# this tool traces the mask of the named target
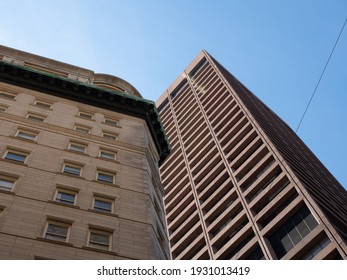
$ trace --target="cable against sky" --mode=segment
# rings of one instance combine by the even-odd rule
[[[332,50],[330,54],[323,70],[317,83],[315,88],[307,105],[305,110],[297,127],[295,131],[297,133],[309,107],[313,99],[319,85],[325,72],[327,67],[334,52],[345,26],[347,21],[347,17],[343,25],[339,34]]]

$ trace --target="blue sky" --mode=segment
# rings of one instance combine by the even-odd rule
[[[0,44],[30,52],[103,73],[119,76],[134,85],[144,97],[155,101],[202,49],[206,50],[249,88],[295,130],[304,111],[347,15],[347,2],[343,0],[262,0],[209,0],[169,0],[165,1],[141,0],[118,1],[104,0],[93,1],[85,0],[62,0],[56,1],[20,0],[2,1],[0,3]],[[346,189],[347,185],[347,31],[346,27],[304,120],[297,133]]]

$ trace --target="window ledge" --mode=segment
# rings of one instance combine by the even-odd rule
[[[96,183],[110,186],[115,187],[120,187],[120,186],[114,183],[112,183],[104,181],[96,180],[94,179],[92,182]]]
[[[94,213],[105,215],[118,218],[120,216],[116,215],[118,214],[112,213],[101,211],[94,209],[88,209],[87,211]]]
[[[119,125],[114,125],[108,124],[104,122],[102,122],[102,124],[108,127],[113,128],[111,127],[116,128],[123,128]]]
[[[87,246],[82,246],[82,250],[83,249],[96,252],[104,253],[118,256],[119,255],[115,252],[114,252],[107,250],[100,249]]]
[[[52,108],[48,108],[44,107],[34,104],[29,104],[32,106],[36,108],[39,108],[45,110],[53,111],[53,109]]]
[[[82,117],[77,115],[75,115],[76,118],[84,120],[89,121],[95,122],[95,119],[91,119]]]
[[[64,151],[65,151],[77,154],[82,155],[87,155],[88,157],[88,154],[84,152],[77,151],[68,149],[64,149]]]
[[[65,203],[52,200],[49,200],[48,203],[54,204],[62,206],[64,206],[76,209],[80,209],[80,207],[76,205],[70,204]]]
[[[37,237],[36,240],[42,241],[55,244],[62,245],[66,246],[73,247],[73,244],[68,242],[53,240],[48,239],[41,237]]]
[[[37,144],[38,142],[36,140],[32,140],[23,138],[16,136],[11,136],[13,135],[9,136],[9,138],[15,139],[31,143],[33,143]]]
[[[0,193],[10,194],[11,195],[15,195],[14,191],[6,190],[1,190],[0,188]]]
[[[84,177],[77,175],[67,173],[59,171],[59,172],[56,173],[58,174],[74,178],[79,179],[85,180],[85,177]]]
[[[110,162],[116,163],[120,164],[121,163],[117,160],[110,159],[98,156],[95,158],[103,160]]]
[[[11,163],[19,165],[28,167],[28,164],[21,162],[20,162],[13,160],[1,158],[0,161]]]

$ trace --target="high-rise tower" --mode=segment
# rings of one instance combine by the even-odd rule
[[[93,71],[9,48],[0,45],[0,259],[168,259],[170,255],[167,240],[158,163],[165,159],[169,147],[158,117],[154,102],[143,99],[138,91],[129,83],[115,76],[94,73]]]
[[[165,192],[165,205],[172,259],[347,259],[347,192],[283,120],[282,120],[211,56],[203,50],[156,102],[165,129],[172,147],[172,152],[160,169],[161,176]]]

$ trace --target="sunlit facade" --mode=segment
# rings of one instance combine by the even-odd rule
[[[161,178],[165,192],[165,205],[172,259],[347,259],[347,192],[285,122],[281,119],[253,94],[220,64],[206,52],[202,51],[156,102],[162,122],[172,147],[172,152],[160,169]]]

